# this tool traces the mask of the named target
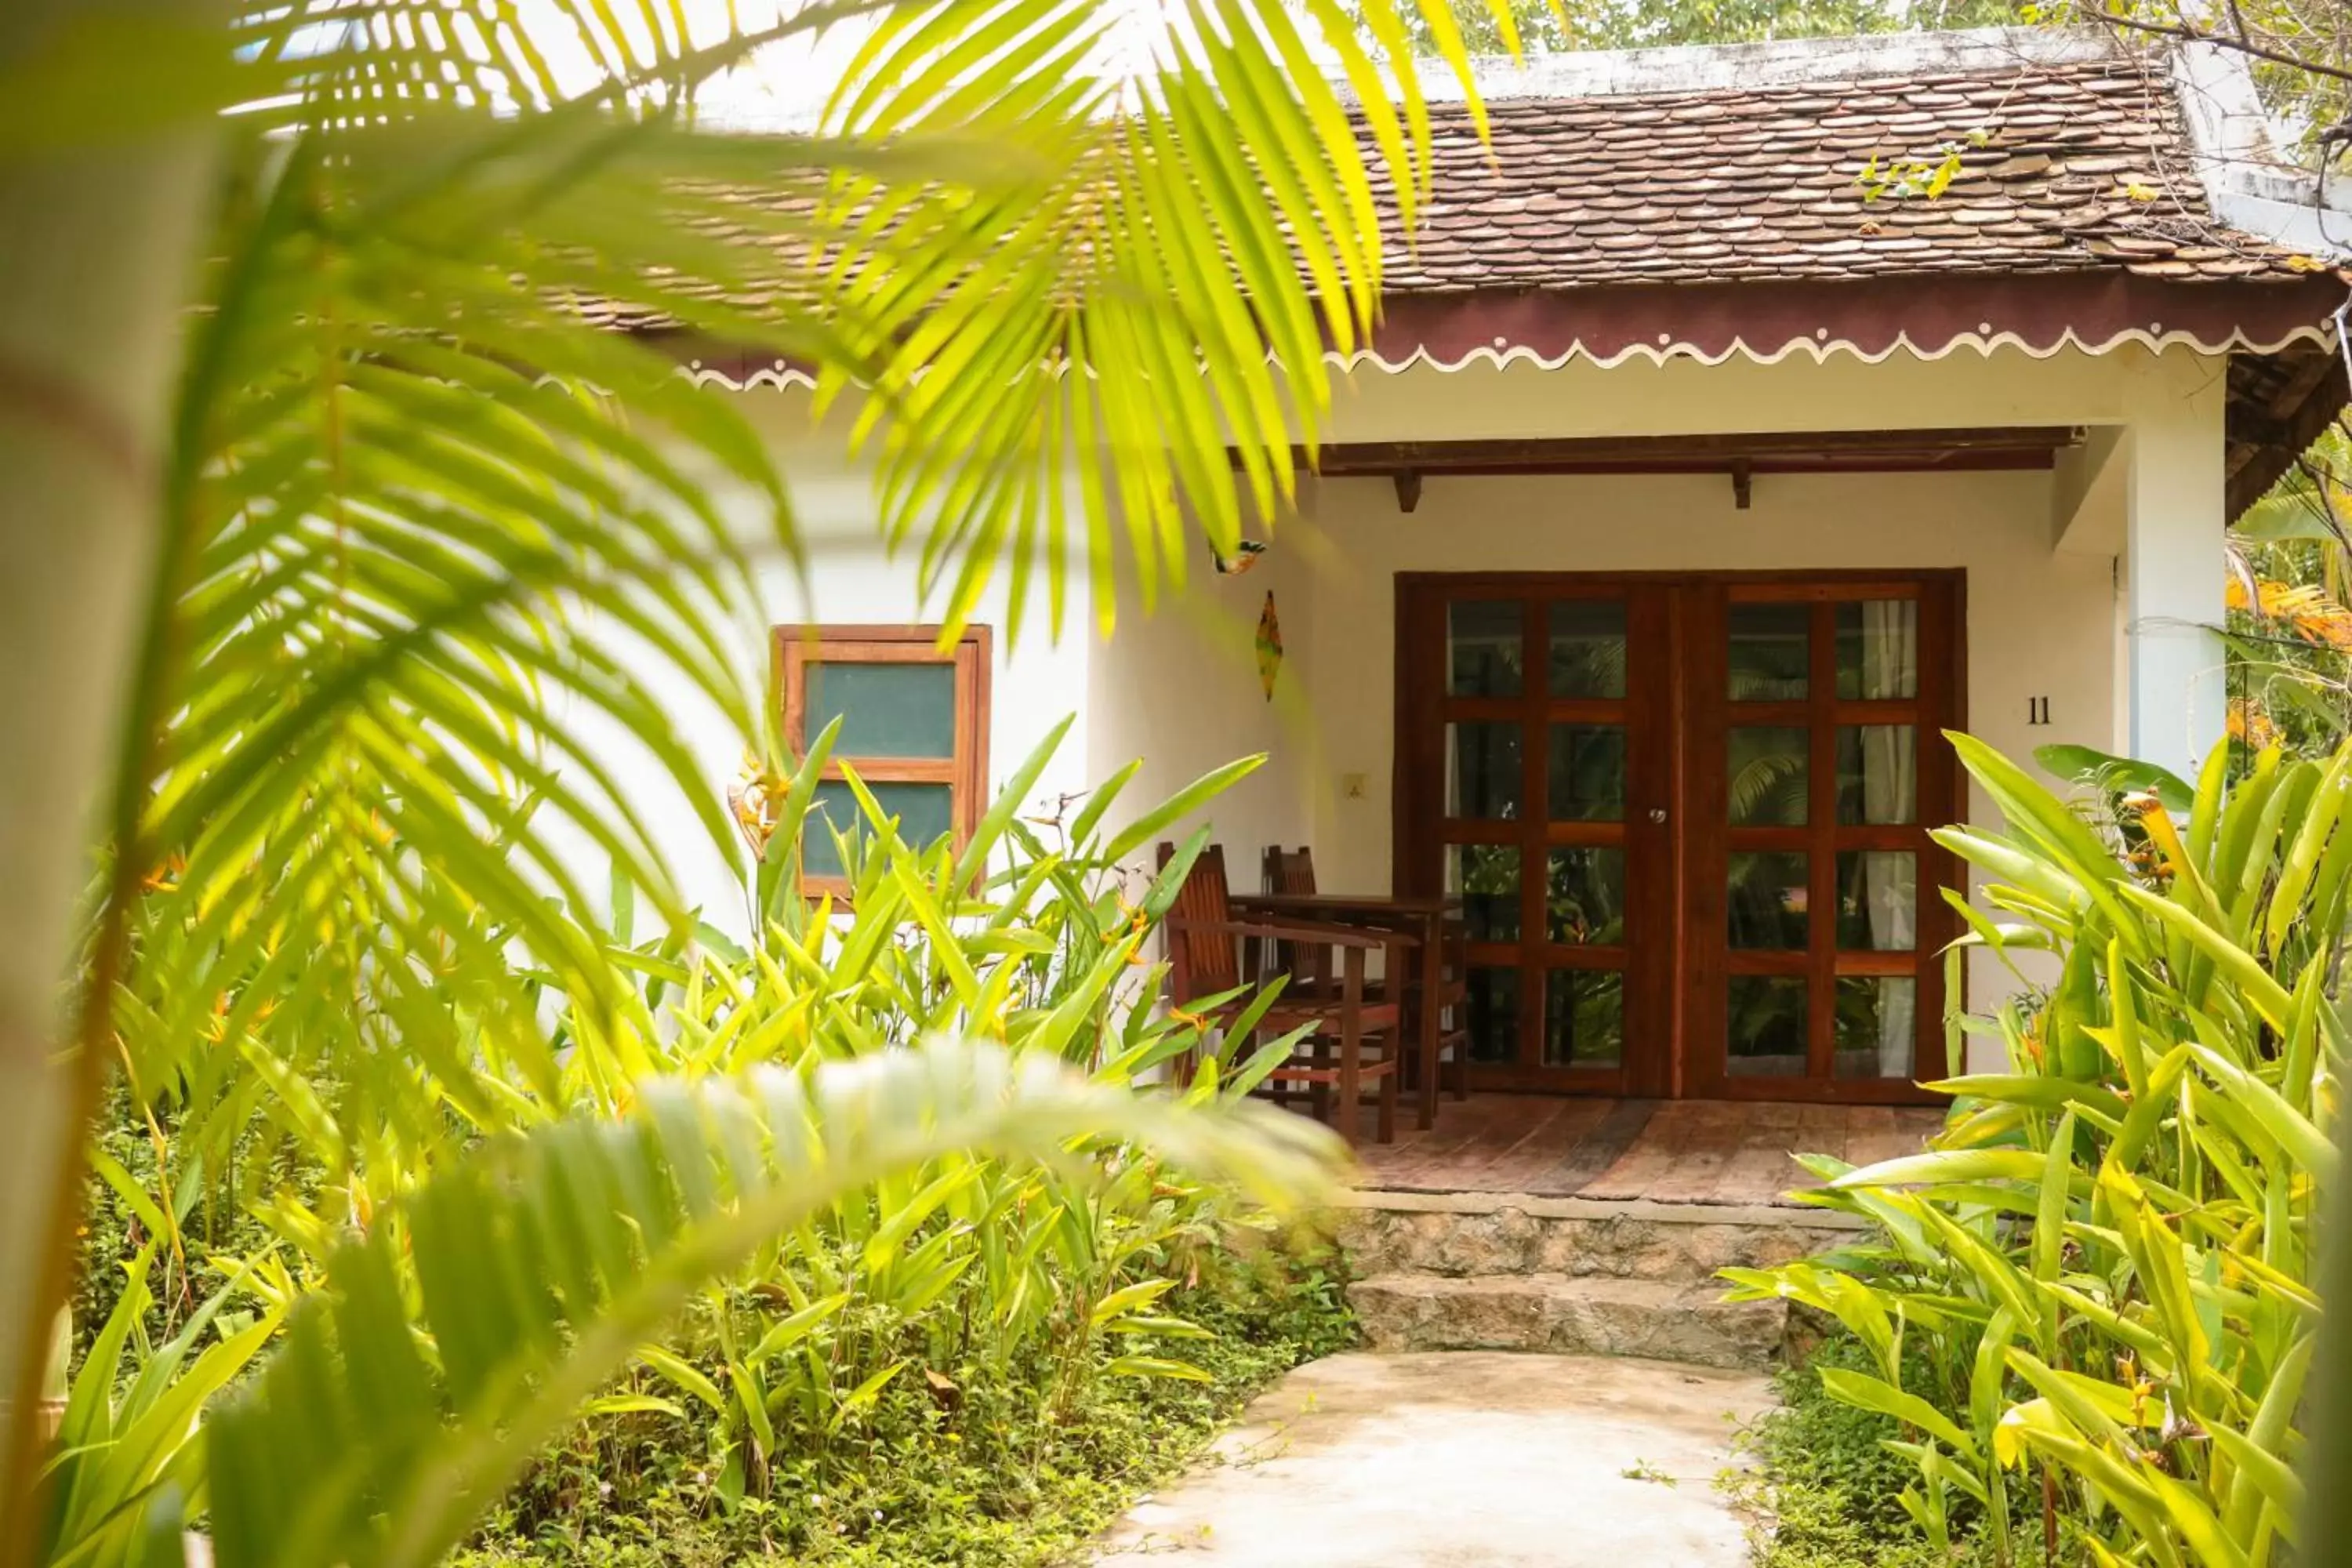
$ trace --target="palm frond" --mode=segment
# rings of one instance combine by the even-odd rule
[[[1192,528],[1230,554],[1246,510],[1274,519],[1294,496],[1293,446],[1313,450],[1329,412],[1325,349],[1349,350],[1370,330],[1388,244],[1376,192],[1383,186],[1405,234],[1428,187],[1429,113],[1403,16],[1385,0],[1352,14],[1327,2],[1294,11],[1237,0],[1196,0],[1152,19],[1076,0],[940,0],[893,10],[866,42],[833,97],[826,125],[846,140],[984,140],[1041,172],[972,199],[940,200],[873,175],[845,172],[828,208],[840,254],[827,276],[827,305],[866,330],[886,402],[867,405],[861,431],[880,445],[883,521],[895,542],[920,540],[923,581],[967,616],[998,568],[1010,569],[1016,618],[1042,574],[1055,632],[1067,605],[1066,491],[1075,489],[1097,618],[1108,626],[1116,576],[1131,570],[1148,607],[1161,584],[1181,584]],[[1445,0],[1413,0],[1412,14],[1470,84]],[[910,269],[885,248],[914,232],[954,262]],[[837,365],[825,377],[827,395],[845,395],[859,380]]]
[[[1205,0],[1147,26],[1137,66],[1113,70],[1096,54],[1109,0],[957,0],[875,8],[871,40],[820,134],[711,137],[695,129],[695,88],[765,41],[814,32],[866,6],[796,4],[772,26],[697,40],[674,0],[501,0],[457,9],[423,0],[299,0],[237,6],[229,33],[50,59],[15,85],[33,102],[59,101],[98,58],[151,68],[181,44],[194,62],[167,111],[221,105],[215,227],[188,312],[152,526],[153,591],[136,615],[119,733],[111,839],[68,1100],[88,1109],[118,1043],[141,1095],[178,1100],[200,1155],[267,1117],[345,1167],[370,1139],[411,1172],[530,1123],[560,1072],[542,1007],[558,990],[628,1078],[650,1023],[606,942],[567,911],[593,905],[577,868],[609,860],[674,934],[693,930],[652,825],[685,814],[730,858],[735,837],[676,706],[700,702],[757,745],[766,737],[754,556],[796,548],[784,475],[741,410],[678,377],[673,342],[607,330],[638,313],[681,341],[755,346],[815,367],[833,395],[854,390],[882,457],[879,505],[891,537],[924,532],[924,574],[963,609],[1007,562],[1022,603],[1042,575],[1056,626],[1073,574],[1173,580],[1188,515],[1229,543],[1244,507],[1278,507],[1328,409],[1319,353],[1360,340],[1380,294],[1375,171],[1407,221],[1427,181],[1426,119],[1401,16],[1381,0],[1364,38],[1336,5]],[[65,1257],[76,1186],[64,1168],[22,1208]],[[64,132],[5,120],[9,146],[53,150]],[[541,15],[596,79],[569,79]],[[1413,0],[1440,44],[1453,37],[1441,0]],[[13,1444],[0,1487],[29,1484],[28,1450]],[[1321,71],[1328,58],[1363,101],[1352,111]]]
[[[1106,69],[1098,0],[954,0],[882,12],[817,137],[694,134],[690,87],[757,40],[697,47],[667,5],[559,7],[610,76],[595,93],[568,99],[530,36],[493,5],[488,56],[439,7],[383,0],[255,12],[252,55],[291,71],[292,90],[246,126],[184,387],[157,647],[173,650],[133,862],[156,884],[140,918],[158,962],[142,966],[131,1056],[148,1086],[196,1085],[205,1042],[325,1064],[407,1137],[432,1142],[446,1105],[476,1134],[513,1124],[458,1068],[475,1053],[547,1086],[538,986],[604,1001],[602,1032],[625,1037],[626,999],[598,944],[550,908],[593,906],[574,870],[586,844],[679,932],[690,925],[656,849],[652,800],[614,769],[614,744],[649,759],[723,856],[737,850],[704,760],[688,753],[664,691],[684,689],[748,738],[761,736],[750,551],[796,547],[782,474],[734,405],[686,386],[664,347],[597,329],[583,302],[625,300],[697,341],[756,343],[816,365],[886,431],[879,501],[892,537],[921,531],[927,577],[950,569],[961,610],[1008,558],[1023,600],[1039,559],[1058,626],[1074,529],[1098,586],[1120,568],[1180,574],[1192,516],[1220,540],[1287,494],[1292,437],[1311,437],[1323,405],[1322,345],[1354,342],[1378,297],[1377,166],[1406,217],[1426,180],[1426,113],[1404,32],[1383,5],[1365,43],[1344,16],[1205,2],[1141,39],[1141,68]],[[1312,61],[1325,57],[1363,94],[1356,121]],[[803,7],[763,37],[814,28],[830,14]]]
[[[1745,760],[1729,783],[1730,821],[1756,825],[1779,825],[1802,822],[1807,809],[1806,785],[1809,775],[1809,759],[1801,752],[1768,752]]]
[[[1256,1106],[1204,1110],[1076,1076],[1056,1058],[937,1041],[796,1072],[767,1068],[744,1079],[647,1084],[627,1121],[566,1121],[435,1180],[331,1262],[328,1291],[306,1302],[258,1385],[213,1418],[209,1497],[216,1559],[224,1568],[341,1563],[352,1568],[424,1568],[448,1548],[529,1457],[710,1279],[738,1264],[766,1240],[885,1177],[966,1152],[1057,1160],[1076,1141],[1133,1140],[1186,1168],[1242,1183],[1263,1200],[1287,1204],[1314,1196],[1328,1178],[1334,1143],[1319,1128]],[[413,1315],[399,1287],[403,1247],[412,1255],[422,1301]],[[432,1337],[429,1360],[413,1336],[419,1328]]]

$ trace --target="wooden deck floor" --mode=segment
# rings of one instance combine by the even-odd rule
[[[1359,1152],[1367,1189],[1433,1193],[1505,1193],[1620,1200],[1747,1205],[1770,1204],[1810,1179],[1790,1158],[1792,1152],[1828,1153],[1860,1165],[1913,1152],[1943,1123],[1940,1110],[1707,1101],[1667,1101],[1478,1094],[1465,1101],[1444,1100],[1434,1128],[1424,1132],[1402,1125],[1392,1144],[1363,1143]]]

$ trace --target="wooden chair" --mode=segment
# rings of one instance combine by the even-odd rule
[[[1319,1119],[1336,1100],[1335,1126],[1350,1147],[1358,1141],[1358,1114],[1367,1087],[1376,1091],[1376,1142],[1393,1141],[1402,1041],[1402,1007],[1394,1000],[1368,994],[1365,973],[1368,953],[1384,950],[1390,973],[1402,971],[1411,935],[1310,921],[1237,920],[1232,908],[1222,847],[1212,845],[1194,861],[1163,924],[1171,964],[1171,999],[1173,1005],[1219,1024],[1241,1013],[1251,1002],[1249,995],[1217,999],[1262,976],[1242,956],[1248,944],[1276,943],[1339,976],[1334,984],[1285,991],[1257,1022],[1257,1032],[1279,1037],[1307,1025],[1311,1032],[1265,1081],[1277,1100],[1288,1100],[1294,1088],[1304,1088]],[[1164,868],[1175,856],[1173,844],[1160,843],[1157,861]]]
[[[1266,847],[1263,856],[1265,890],[1275,893],[1311,895],[1318,891],[1310,847],[1303,845],[1294,850],[1286,850],[1277,845]]]
[[[1454,1099],[1466,1100],[1469,1049],[1467,988],[1466,923],[1458,917],[1444,921],[1443,953],[1444,969],[1434,1004],[1440,1010],[1437,1063],[1432,1065],[1442,1083],[1449,1079]],[[1265,847],[1263,855],[1265,887],[1269,893],[1311,895],[1318,890],[1310,847],[1303,845],[1293,850],[1276,845]],[[1421,1005],[1422,982],[1417,973],[1407,977],[1406,999],[1414,1008]],[[1320,984],[1320,976],[1301,975],[1294,965],[1291,970],[1300,983]],[[1385,980],[1369,994],[1384,995]]]
[[[1436,1004],[1441,1009],[1438,1047],[1441,1059],[1451,1064],[1451,1091],[1457,1101],[1468,1099],[1467,1068],[1470,1055],[1468,994],[1467,922],[1457,914],[1444,921],[1442,952],[1444,966]]]
[[[1262,856],[1264,890],[1278,894],[1313,894],[1318,890],[1310,849],[1306,845],[1288,852],[1277,845],[1265,847]],[[1281,971],[1291,974],[1293,987],[1320,989],[1328,976],[1318,967],[1325,952],[1319,948],[1308,952],[1295,952],[1294,945],[1286,942],[1275,944],[1274,961]]]

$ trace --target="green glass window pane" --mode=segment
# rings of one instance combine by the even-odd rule
[[[1846,825],[1902,825],[1916,821],[1916,732],[1914,725],[1839,726],[1836,737],[1837,772],[1837,822]]]
[[[832,877],[843,875],[843,862],[827,825],[836,831],[864,836],[870,826],[846,781],[819,782],[803,831],[803,870],[807,876]],[[885,816],[898,819],[899,838],[912,847],[924,848],[953,830],[952,787],[939,783],[877,782],[866,786]]]
[[[1549,694],[1556,699],[1622,700],[1626,690],[1626,620],[1623,602],[1602,600],[1570,600],[1552,603],[1548,611]]]
[[[1462,898],[1467,940],[1475,942],[1517,942],[1521,935],[1520,852],[1517,847],[1483,845],[1449,846],[1446,851],[1446,890]]]
[[[1516,722],[1473,721],[1447,724],[1446,743],[1449,771],[1446,782],[1447,816],[1458,818],[1490,820],[1518,819],[1522,815],[1521,726]]]
[[[1916,948],[1916,861],[1912,851],[1840,851],[1837,856],[1838,903],[1837,946],[1847,951],[1908,952]]]
[[[1727,1069],[1732,1076],[1803,1077],[1806,1073],[1809,994],[1808,982],[1801,976],[1733,975],[1727,979]]]
[[[1773,852],[1732,852],[1728,857],[1728,945],[1735,950],[1801,951],[1809,946],[1809,900],[1808,857],[1802,853]]]
[[[1806,728],[1783,726],[1735,726],[1727,731],[1729,823],[1736,826],[1796,826],[1808,823],[1810,795],[1810,735]]]
[[[1549,818],[1555,821],[1614,821],[1622,819],[1625,795],[1626,752],[1624,729],[1619,725],[1556,723],[1549,725],[1548,789]]]
[[[1467,1018],[1471,1059],[1486,1062],[1508,1062],[1517,1059],[1518,972],[1513,969],[1472,968],[1467,976]]]
[[[1916,601],[1899,599],[1841,603],[1835,606],[1837,697],[1849,700],[1907,700],[1917,697],[1917,606]]]
[[[1907,1079],[1913,1076],[1916,1030],[1916,981],[1911,977],[1840,976],[1836,982],[1833,1076],[1843,1079]]]
[[[1547,940],[1555,944],[1616,945],[1624,942],[1624,852],[1617,847],[1554,847],[1549,852],[1545,918]]]
[[[1623,1037],[1623,975],[1618,972],[1552,970],[1546,974],[1543,1026],[1543,1064],[1550,1068],[1614,1068],[1622,1062]]]
[[[1465,697],[1513,697],[1521,694],[1524,646],[1522,635],[1524,606],[1516,601],[1455,600],[1448,605],[1448,695]]]
[[[803,734],[812,741],[838,715],[843,726],[833,749],[836,756],[943,759],[955,755],[956,669],[952,664],[825,662],[807,665]]]
[[[1781,701],[1804,700],[1809,693],[1811,606],[1803,604],[1736,604],[1728,606],[1728,697],[1731,701]]]

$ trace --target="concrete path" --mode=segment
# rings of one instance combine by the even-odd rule
[[[1730,1458],[1733,1418],[1748,1419],[1771,1403],[1766,1378],[1647,1361],[1482,1352],[1338,1355],[1297,1369],[1250,1406],[1245,1425],[1222,1437],[1203,1468],[1135,1508],[1107,1539],[1097,1568],[1164,1568],[1171,1558],[1232,1568],[1739,1568],[1748,1562],[1742,1528],[1713,1485]]]

